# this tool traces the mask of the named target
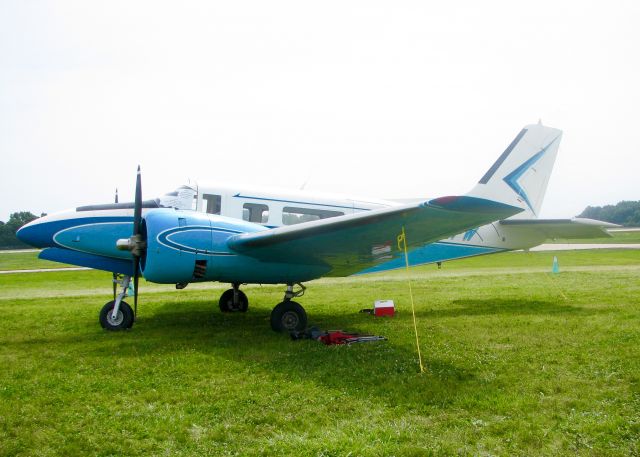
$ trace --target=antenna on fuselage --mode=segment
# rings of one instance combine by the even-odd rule
[[[310,171],[306,179],[300,187],[299,190],[304,190],[306,186],[310,180],[312,176],[312,171]]]

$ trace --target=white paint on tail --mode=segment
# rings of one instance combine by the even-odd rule
[[[468,195],[484,198],[522,207],[524,211],[512,218],[536,218],[539,214],[556,157],[562,134],[561,130],[537,124],[525,126],[494,164],[481,179]]]

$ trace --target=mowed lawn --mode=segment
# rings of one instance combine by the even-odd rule
[[[110,273],[90,271],[0,275],[0,455],[307,455],[311,456],[534,455],[640,455],[640,251],[605,250],[551,253],[508,253],[430,266],[378,275],[311,282],[306,295],[299,300],[308,311],[310,322],[326,329],[341,329],[386,336],[388,341],[329,347],[314,341],[294,341],[269,329],[269,312],[282,299],[283,287],[246,286],[251,305],[247,314],[220,314],[216,302],[225,284],[191,285],[183,291],[142,281],[138,322],[130,332],[107,333],[98,326],[98,311],[111,296]],[[399,312],[396,318],[376,318],[358,312],[378,299],[395,299]],[[421,348],[427,373],[419,374],[407,280],[412,280]],[[553,254],[559,257],[561,274],[550,275]],[[38,261],[11,260],[37,266]]]
[[[4,251],[0,250],[0,271],[14,270],[43,269],[74,267],[70,265],[44,260],[37,259],[39,252],[36,250],[25,250],[24,252],[14,251]]]

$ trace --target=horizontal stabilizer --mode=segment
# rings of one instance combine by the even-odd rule
[[[578,239],[591,238],[612,237],[606,229],[619,227],[618,225],[596,220],[583,218],[574,218],[570,219],[516,219],[500,220],[500,225],[506,228],[511,232],[518,231],[534,234],[541,238],[550,239]]]

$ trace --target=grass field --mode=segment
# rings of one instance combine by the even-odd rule
[[[4,252],[0,251],[0,271],[15,270],[38,269],[63,268],[72,266],[61,263],[38,259],[39,252],[29,250],[24,252]]]
[[[216,311],[218,295],[227,287],[217,284],[191,285],[183,291],[142,282],[139,320],[131,331],[109,334],[99,327],[96,314],[110,296],[110,274],[92,271],[0,275],[0,455],[308,455],[312,456],[533,455],[640,455],[640,251],[605,250],[545,253],[508,253],[448,263],[440,270],[429,266],[379,275],[312,282],[302,300],[312,324],[386,336],[388,341],[330,348],[314,341],[294,341],[269,329],[269,312],[282,296],[282,287],[245,286],[251,305],[247,314],[222,314]],[[406,279],[412,280],[426,374],[419,374]],[[381,298],[394,299],[400,311],[396,318],[375,318],[357,312]],[[559,256],[561,274],[550,275],[552,255]]]

